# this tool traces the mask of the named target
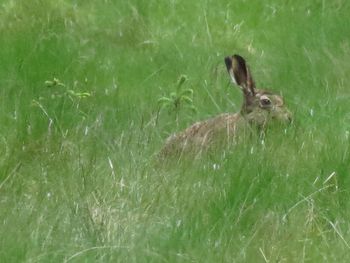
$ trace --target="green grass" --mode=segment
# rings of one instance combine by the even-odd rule
[[[227,1],[157,1],[153,0],[111,1],[27,1],[3,0],[0,5],[0,252],[1,262],[347,262],[350,255],[350,194],[350,123],[348,74],[350,70],[350,28],[348,24],[350,5],[347,1],[276,1]],[[194,161],[187,157],[164,164],[157,162],[156,156],[167,136],[197,121],[222,112],[237,112],[242,99],[239,90],[231,87],[223,61],[224,56],[237,53],[247,58],[258,85],[282,92],[295,118],[295,124],[286,130],[270,129],[264,140],[248,139],[233,148],[214,151]],[[178,115],[178,121],[165,110],[159,111],[158,99],[173,92],[177,80],[182,73],[188,77],[187,87],[192,89],[196,113],[183,108]],[[47,87],[44,82],[58,79],[64,86]],[[91,96],[84,98],[73,95],[87,91]]]

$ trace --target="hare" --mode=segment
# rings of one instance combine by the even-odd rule
[[[269,122],[291,123],[292,117],[290,111],[285,107],[283,97],[270,91],[256,88],[253,78],[244,58],[239,55],[228,56],[224,59],[228,73],[233,83],[239,87],[243,94],[243,104],[239,113],[224,113],[207,120],[195,123],[183,131],[172,135],[167,139],[161,153],[167,155],[176,152],[180,152],[194,150],[199,152],[221,141],[227,144],[233,141],[237,134],[244,132],[244,130],[256,127],[260,129],[265,128]]]

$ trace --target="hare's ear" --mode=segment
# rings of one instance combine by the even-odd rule
[[[233,82],[234,83],[239,86],[245,94],[255,95],[255,84],[250,72],[250,71],[243,57],[241,57],[241,56],[236,54],[231,57],[226,57],[225,59],[225,63],[229,74]]]

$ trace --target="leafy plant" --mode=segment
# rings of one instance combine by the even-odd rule
[[[60,82],[60,80],[56,78],[52,79],[54,80],[49,80],[45,81],[45,86],[50,88],[54,88],[61,87],[64,89],[62,91],[56,90],[57,91],[53,94],[52,98],[59,97],[66,97],[73,101],[77,99],[82,99],[86,98],[91,97],[91,93],[87,92],[77,92],[72,89],[67,88],[67,87],[64,83]]]
[[[85,92],[76,91],[56,78],[52,80],[48,80],[44,82],[45,86],[44,92],[36,99],[32,99],[31,105],[40,109],[43,114],[48,118],[50,127],[52,124],[56,124],[60,127],[63,120],[69,116],[76,117],[80,115],[86,116],[86,113],[81,109],[80,104],[81,100],[91,97],[91,92]],[[76,87],[79,82],[75,81],[72,87]]]
[[[186,75],[180,75],[180,76],[176,84],[176,86],[175,91],[170,93],[168,96],[164,96],[158,99],[158,102],[160,109],[168,109],[169,114],[174,114],[176,119],[177,124],[180,112],[184,109],[189,109],[193,112],[197,112],[197,110],[193,103],[193,89],[185,87],[185,85],[184,85],[188,79]]]

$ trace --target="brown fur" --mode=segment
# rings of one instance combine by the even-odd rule
[[[261,128],[265,128],[270,121],[287,122],[291,122],[291,114],[284,104],[283,97],[267,90],[257,89],[249,69],[244,59],[238,55],[234,55],[231,57],[226,57],[225,61],[228,72],[233,82],[239,86],[243,93],[243,104],[239,113],[225,113],[204,121],[198,122],[189,127],[183,131],[172,135],[167,139],[161,152],[162,156],[180,152],[193,150],[198,152],[221,141],[226,144],[234,141],[238,133],[244,132],[244,130],[249,129],[253,126]]]

